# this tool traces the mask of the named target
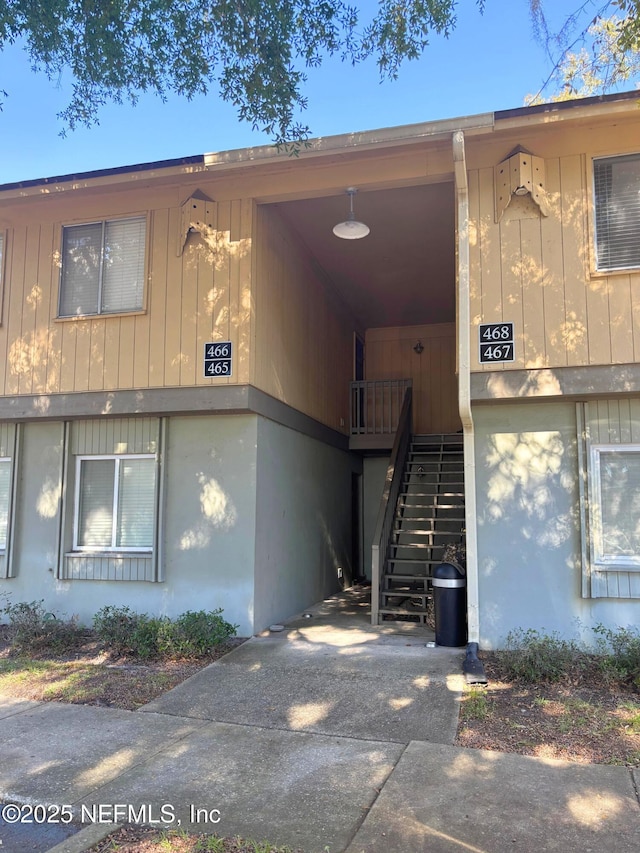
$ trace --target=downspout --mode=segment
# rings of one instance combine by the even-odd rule
[[[453,133],[453,153],[456,200],[457,329],[458,375],[458,390],[459,412],[463,428],[466,548],[468,640],[467,655],[463,668],[469,682],[481,683],[486,682],[483,666],[477,657],[479,641],[479,586],[478,582],[474,427],[471,406],[470,378],[471,374],[470,339],[471,320],[470,315],[469,214],[468,185],[465,151],[464,133],[459,130]]]

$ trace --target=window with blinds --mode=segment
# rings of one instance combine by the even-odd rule
[[[59,316],[77,316],[140,310],[143,306],[146,230],[146,217],[136,217],[72,226],[63,227],[61,286]]]
[[[594,181],[596,240],[596,257],[597,269],[603,270],[626,269],[640,267],[640,154],[598,159],[594,161]]]
[[[640,446],[618,445],[594,445],[591,449],[594,503],[593,512],[593,524],[594,562],[599,565],[629,567],[640,566]]]
[[[10,492],[11,482],[11,458],[0,458],[0,551],[5,551],[7,547],[9,520]]]
[[[103,551],[151,551],[153,546],[156,496],[156,461],[153,455],[128,455],[122,456],[78,457],[76,461],[76,501],[74,531],[74,550]]]

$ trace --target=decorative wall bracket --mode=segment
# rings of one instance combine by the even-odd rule
[[[537,205],[542,215],[547,216],[549,212],[545,188],[545,170],[544,159],[536,156],[519,145],[509,156],[495,167],[496,222],[500,221],[513,196],[524,196],[528,194]]]
[[[187,241],[189,234],[195,232],[199,233],[204,237],[214,234],[216,230],[216,203],[197,190],[181,204],[180,232],[177,247],[177,257],[181,256]]]

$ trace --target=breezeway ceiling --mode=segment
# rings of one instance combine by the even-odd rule
[[[348,201],[346,194],[279,203],[277,207],[294,233],[305,243],[315,260],[326,273],[336,290],[353,312],[363,329],[385,326],[443,323],[455,321],[455,245],[454,188],[451,182],[356,193],[354,202],[356,218],[370,226],[371,234],[360,240],[341,240],[332,234],[333,225],[347,217]]]

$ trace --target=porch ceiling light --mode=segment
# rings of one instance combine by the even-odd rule
[[[370,228],[365,224],[355,219],[353,204],[353,198],[357,191],[356,188],[350,187],[345,190],[349,197],[350,203],[350,210],[347,219],[335,225],[332,232],[339,238],[352,240],[366,237],[370,232]]]

